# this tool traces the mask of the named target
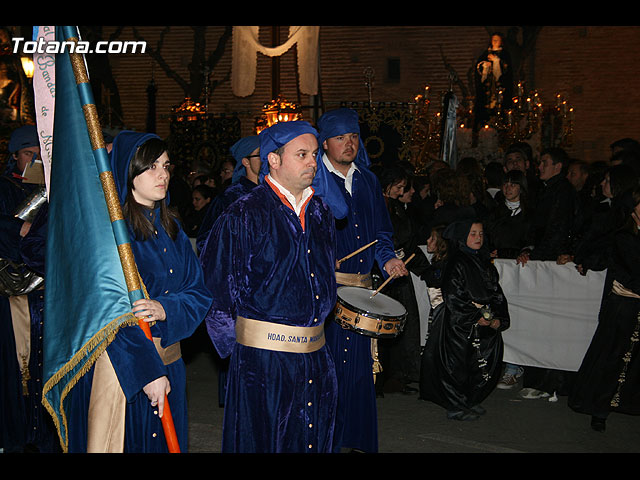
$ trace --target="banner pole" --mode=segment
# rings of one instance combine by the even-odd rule
[[[119,255],[131,303],[144,297],[139,275],[131,247],[124,218],[115,185],[94,100],[83,55],[78,53],[74,50],[69,55],[77,86],[100,178],[116,240]],[[180,449],[168,401],[165,394],[164,412],[161,420],[170,453],[179,453]],[[77,45],[79,38],[77,27],[63,26],[64,41],[73,42]],[[139,325],[148,339],[152,341],[151,331],[147,322],[139,320]]]

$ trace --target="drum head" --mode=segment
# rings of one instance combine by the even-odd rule
[[[406,315],[406,309],[401,303],[390,297],[380,293],[371,298],[374,291],[362,287],[346,286],[342,286],[337,289],[337,296],[344,304],[349,306],[353,310],[363,315],[369,316],[377,318],[397,319]]]

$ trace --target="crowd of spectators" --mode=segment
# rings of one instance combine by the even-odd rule
[[[502,162],[494,161],[485,165],[477,158],[460,158],[455,168],[441,161],[433,161],[424,172],[416,173],[409,168],[408,175],[396,174],[397,182],[406,189],[386,195],[388,204],[396,219],[402,218],[403,245],[412,245],[406,255],[418,246],[430,244],[426,265],[420,262],[411,270],[426,282],[433,308],[442,302],[439,282],[446,254],[433,258],[435,240],[439,239],[441,251],[446,252],[446,245],[441,237],[442,229],[460,219],[473,218],[484,224],[484,247],[492,258],[512,259],[523,267],[530,260],[551,261],[561,265],[573,262],[577,271],[584,276],[589,271],[603,271],[610,265],[615,234],[630,218],[633,191],[638,188],[640,177],[640,143],[631,139],[622,139],[611,144],[611,154],[609,158],[589,163],[569,156],[563,148],[542,149],[537,156],[526,142],[513,143],[506,150]],[[521,388],[519,395],[531,399],[570,394],[576,372],[504,364],[502,377],[497,387],[503,389]],[[388,184],[391,167],[377,169],[382,185]],[[400,391],[413,392],[411,374],[404,377]],[[389,365],[391,371],[413,372],[413,367]],[[408,329],[413,338],[403,341],[405,345],[416,344],[415,329]],[[399,201],[403,194],[412,196],[406,204]],[[414,238],[405,238],[409,231]],[[404,357],[413,364],[413,357]],[[398,357],[387,362],[400,361]]]

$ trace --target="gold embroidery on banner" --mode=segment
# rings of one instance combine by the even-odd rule
[[[94,151],[105,147],[104,141],[96,108],[94,104],[86,104],[82,106],[84,114],[89,130],[89,137]]]
[[[84,61],[84,55],[77,53],[69,53],[69,57],[75,76],[76,84],[89,83],[89,79],[85,68]],[[78,38],[70,38],[66,41],[78,42]]]
[[[129,292],[135,291],[140,289],[140,278],[135,264],[135,260],[131,249],[131,245],[127,243],[127,244],[118,245],[118,251],[122,265],[124,266],[123,271],[127,288]],[[127,268],[128,265],[131,268]]]
[[[122,220],[123,216],[121,208],[112,208],[112,206],[120,206],[119,199],[112,173],[111,171],[105,171],[100,174],[100,179],[102,184],[106,202],[108,207],[111,222],[118,220]]]

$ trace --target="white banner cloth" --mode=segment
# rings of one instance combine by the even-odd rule
[[[511,327],[502,333],[505,345],[504,361],[515,364],[571,371],[578,370],[596,329],[606,271],[598,272],[589,271],[585,277],[577,272],[573,263],[558,265],[552,261],[529,261],[525,266],[517,265],[514,260],[496,259],[494,263],[500,275],[500,283],[509,304]]]
[[[554,262],[530,261],[524,266],[517,265],[514,259],[496,259],[494,263],[500,276],[500,283],[508,302],[511,321],[510,328],[502,333],[505,345],[504,361],[515,364],[571,371],[578,370],[596,329],[606,271],[599,272],[589,271],[585,277],[576,272],[574,263],[559,266]],[[412,274],[420,312],[421,334],[421,346],[425,343],[430,306],[425,282]]]

